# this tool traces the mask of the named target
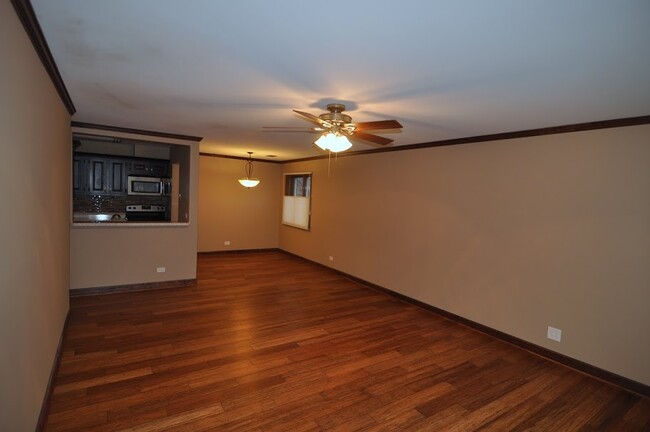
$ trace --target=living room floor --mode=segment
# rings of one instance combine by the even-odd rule
[[[331,270],[278,251],[199,255],[196,286],[72,298],[70,315],[46,423],[47,431],[160,431],[167,430],[216,431],[525,431],[638,431],[650,429],[650,400],[583,374],[359,284]]]

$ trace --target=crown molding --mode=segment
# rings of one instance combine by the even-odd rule
[[[204,152],[200,152],[199,155],[201,156],[218,158],[233,159],[247,161],[250,159],[247,157],[233,156],[220,154],[208,153]],[[266,163],[281,164],[285,162],[281,161],[271,160],[265,159],[251,158],[252,161],[257,162]]]
[[[199,142],[204,138],[193,136],[162,132],[145,130],[128,128],[105,125],[72,121],[70,126],[74,127],[108,131],[152,136],[166,138]]]
[[[378,153],[413,150],[428,148],[494,141],[548,135],[612,128],[650,124],[650,115],[607,120],[549,127],[493,134],[429,142],[416,144],[357,151],[339,153],[336,157],[344,157]],[[328,158],[327,155],[281,161],[285,163],[301,162]]]

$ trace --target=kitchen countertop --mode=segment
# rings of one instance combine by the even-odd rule
[[[187,227],[191,224],[187,222],[132,222],[124,221],[116,222],[107,221],[103,222],[72,222],[70,226],[75,229],[80,228],[84,229],[91,228],[98,228],[102,229],[109,228],[142,228],[146,227],[165,228],[172,228]]]
[[[186,223],[163,221],[129,221],[124,212],[117,212],[113,213],[107,212],[103,213],[91,212],[74,212],[71,226],[75,228],[81,227],[86,228],[109,227],[179,227],[188,226],[190,223]]]
[[[116,212],[112,213],[108,212],[73,212],[73,222],[85,222],[96,223],[111,222],[115,223],[117,222],[121,223],[126,221],[126,212]]]

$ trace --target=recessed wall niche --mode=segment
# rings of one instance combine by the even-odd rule
[[[109,157],[130,158],[135,158],[168,161],[170,169],[168,174],[170,187],[169,196],[165,198],[165,203],[168,207],[168,222],[189,222],[190,182],[190,146],[150,141],[130,139],[107,135],[100,135],[80,133],[73,133],[72,140],[72,153],[73,161],[82,155],[93,155]],[[101,212],[114,213],[123,210],[126,205],[137,203],[145,205],[156,205],[162,203],[159,198],[148,196],[132,196],[127,193],[121,194],[88,194],[82,195],[74,193],[75,186],[73,181],[73,212]],[[78,165],[73,162],[73,170]],[[74,178],[78,173],[72,173]]]

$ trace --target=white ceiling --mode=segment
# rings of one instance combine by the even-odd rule
[[[200,151],[241,156],[252,150],[258,159],[274,153],[279,161],[323,154],[312,143],[316,136],[305,133],[262,132],[262,126],[311,126],[291,109],[321,114],[328,102],[344,102],[355,122],[397,118],[405,127],[402,131],[383,134],[400,145],[650,114],[650,0],[501,0],[497,1],[353,0],[346,2],[313,2],[293,0],[56,0],[32,0],[39,22],[77,110],[72,120],[204,137]],[[366,150],[374,147],[356,141],[353,150]]]

